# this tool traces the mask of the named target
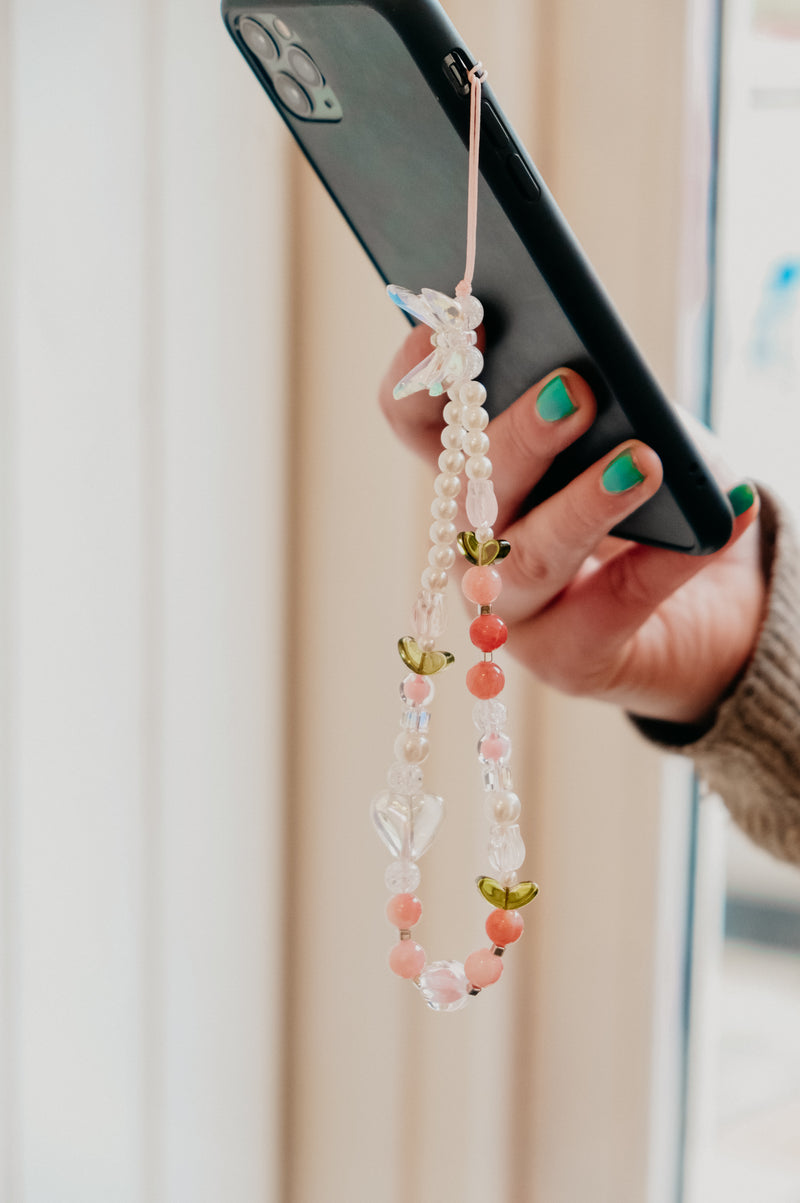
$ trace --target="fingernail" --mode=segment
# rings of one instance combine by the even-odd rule
[[[746,512],[754,504],[756,495],[755,491],[752,485],[744,481],[729,491],[728,497],[735,516],[737,517]]]
[[[642,482],[646,478],[635,463],[632,452],[628,450],[620,454],[607,465],[602,476],[602,484],[606,491],[612,494],[618,494],[629,490]]]
[[[539,414],[546,422],[556,422],[569,416],[577,410],[577,406],[572,402],[564,382],[560,376],[556,376],[545,385],[537,396],[536,405]]]

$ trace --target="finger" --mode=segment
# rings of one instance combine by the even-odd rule
[[[616,448],[562,489],[516,522],[504,535],[513,549],[504,565],[503,577],[506,594],[505,608],[510,622],[543,608],[572,581],[588,557],[593,555],[613,527],[635,510],[657,491],[663,476],[660,460],[653,450],[636,440]]]
[[[521,396],[491,422],[487,432],[490,439],[490,456],[494,466],[499,510],[498,525],[502,529],[515,517],[531,490],[549,468],[555,456],[582,435],[592,423],[596,410],[595,400],[589,385],[573,370],[561,368],[551,373]]]
[[[441,449],[440,441],[443,402],[448,398],[438,399],[432,398],[425,390],[400,400],[395,399],[393,395],[394,386],[418,363],[422,361],[431,351],[430,330],[427,326],[421,325],[411,330],[395,355],[379,388],[379,403],[394,432],[402,442],[417,454],[431,461],[435,461]]]
[[[633,545],[625,553],[606,562],[592,577],[577,581],[564,600],[564,606],[581,611],[580,638],[586,641],[587,648],[602,645],[609,657],[625,645],[662,603],[708,565],[726,555],[758,518],[759,500],[754,486],[746,483],[731,491],[732,505],[741,511],[735,516],[732,535],[725,547],[710,556],[695,556],[642,545]],[[562,617],[567,618],[566,610],[562,610]]]

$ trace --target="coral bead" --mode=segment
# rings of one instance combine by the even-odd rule
[[[476,698],[484,700],[494,698],[503,690],[505,682],[504,672],[492,661],[483,661],[471,667],[468,671],[466,677],[467,688]]]
[[[499,956],[495,956],[490,949],[480,949],[470,954],[464,964],[464,970],[470,982],[476,987],[483,988],[493,984],[499,979],[503,970],[503,964]]]
[[[389,956],[389,964],[392,971],[402,978],[415,978],[421,973],[425,965],[425,953],[423,948],[411,940],[400,940],[392,949]]]
[[[519,939],[523,933],[524,927],[524,919],[518,910],[506,910],[498,908],[492,911],[486,921],[485,927],[487,934],[494,944],[499,947],[505,947]]]
[[[469,636],[472,643],[480,650],[485,653],[493,652],[503,645],[507,641],[508,633],[506,625],[501,618],[494,614],[481,614],[472,621],[469,630]]]
[[[410,893],[400,893],[390,898],[386,908],[387,917],[392,925],[403,930],[407,930],[413,927],[420,919],[422,912],[422,905],[419,899]]]
[[[462,579],[462,590],[466,598],[477,605],[489,605],[498,597],[502,587],[501,574],[494,568],[489,565],[473,565],[465,573]]]

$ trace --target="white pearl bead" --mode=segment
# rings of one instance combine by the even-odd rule
[[[487,427],[489,420],[489,416],[486,410],[481,406],[464,406],[462,414],[462,424],[469,430],[476,430],[483,431]]]
[[[481,431],[470,431],[463,436],[463,450],[470,456],[484,456],[489,448],[489,439],[487,435]]]
[[[431,504],[430,511],[434,518],[452,521],[456,517],[458,510],[458,505],[454,498],[446,497],[436,497]]]
[[[452,547],[444,546],[435,546],[430,548],[428,555],[428,562],[432,568],[446,570],[452,568],[455,562],[456,555],[455,551]]]
[[[457,400],[450,400],[445,406],[443,412],[443,419],[448,424],[454,424],[460,422],[461,418],[462,406]]]
[[[492,474],[492,464],[488,457],[483,455],[471,457],[467,462],[466,467],[466,474],[469,479],[489,479]]]
[[[441,472],[436,478],[434,484],[434,489],[437,496],[445,498],[455,498],[458,494],[461,488],[461,481],[457,474],[450,472]]]
[[[448,574],[446,570],[440,570],[429,567],[422,572],[421,581],[423,588],[428,589],[434,592],[441,592],[446,589],[448,581]]]
[[[486,390],[483,385],[478,382],[473,380],[465,383],[461,386],[459,393],[459,397],[462,402],[471,406],[483,405],[486,397]]]
[[[442,544],[446,545],[454,542],[458,533],[455,524],[449,521],[439,520],[430,525],[429,534],[431,541],[435,544]]]
[[[445,449],[441,452],[438,461],[439,472],[457,474],[463,470],[465,458],[461,451]]]
[[[394,752],[398,759],[409,763],[418,764],[423,762],[429,754],[429,742],[426,737],[416,732],[409,732],[403,731],[398,736],[394,745]]]
[[[464,439],[464,432],[460,427],[448,425],[443,428],[441,435],[441,442],[443,447],[448,450],[460,450]]]
[[[432,651],[435,647],[435,640],[433,637],[417,638],[418,646],[424,651]]]
[[[485,814],[487,819],[491,824],[502,825],[516,823],[521,813],[521,803],[517,794],[509,791],[487,793],[485,804]]]

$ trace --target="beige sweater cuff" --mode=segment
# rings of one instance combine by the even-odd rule
[[[797,540],[788,516],[768,491],[759,486],[763,553],[769,588],[766,616],[752,659],[734,693],[720,705],[712,728],[706,731],[630,716],[640,732],[663,749],[691,757],[701,778],[722,798],[734,819],[754,841],[781,859],[800,864],[800,563]]]

